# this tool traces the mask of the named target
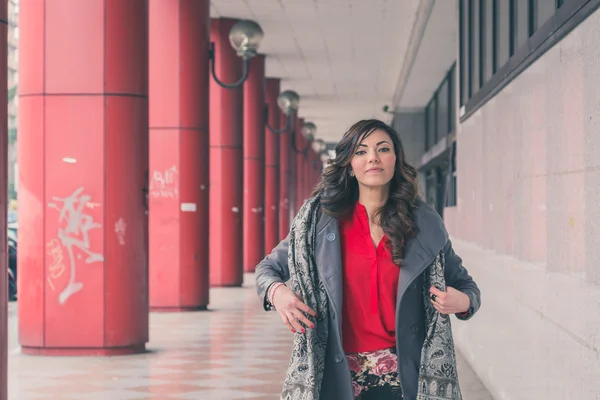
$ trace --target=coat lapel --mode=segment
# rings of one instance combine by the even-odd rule
[[[339,227],[337,219],[323,213],[317,226],[317,232],[315,254],[315,258],[318,270],[335,309],[333,310],[337,315],[338,324],[341,324],[342,294],[343,287],[342,276],[342,265]]]
[[[407,240],[405,251],[405,257],[400,268],[400,275],[397,296],[397,304],[396,309],[399,310],[400,302],[404,293],[408,287],[431,263],[432,257],[422,246],[417,236]]]
[[[401,299],[409,285],[432,264],[439,251],[444,247],[448,239],[448,236],[442,220],[435,210],[424,202],[419,198],[416,203],[413,211],[413,215],[417,228],[417,234],[408,240],[405,249],[405,256],[400,269],[400,276],[398,288],[397,305],[397,313],[399,312]]]

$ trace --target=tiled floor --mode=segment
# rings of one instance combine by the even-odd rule
[[[150,340],[147,347],[149,352],[141,355],[105,358],[69,357],[36,357],[20,355],[16,338],[16,305],[11,304],[9,350],[9,399],[20,400],[39,399],[118,400],[141,399],[200,399],[215,400],[254,399],[278,399],[288,362],[292,335],[283,325],[277,314],[263,312],[255,293],[252,275],[246,275],[244,288],[211,289],[211,311],[184,313],[152,313]],[[469,380],[473,373],[464,369],[468,376],[461,375],[461,380]],[[465,400],[481,400],[481,397],[470,397],[465,393]]]
[[[38,399],[124,400],[135,399],[277,399],[288,362],[292,335],[281,323],[278,314],[263,312],[252,284],[252,274],[245,277],[250,284],[243,288],[211,289],[211,311],[184,313],[151,313],[150,341],[147,346],[149,352],[142,355],[105,358],[47,357],[24,356],[19,353],[15,337],[16,310],[11,310],[11,349],[9,359],[9,399],[19,400]]]

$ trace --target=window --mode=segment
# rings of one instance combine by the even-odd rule
[[[494,0],[481,0],[480,8],[481,32],[480,50],[481,56],[480,58],[481,62],[480,68],[481,72],[480,81],[480,87],[482,87],[492,76],[495,70],[494,49],[495,44],[494,37]]]
[[[469,62],[469,98],[478,91],[480,86],[479,73],[479,43],[480,39],[479,20],[479,0],[469,0],[469,55],[470,53]]]
[[[449,83],[446,78],[438,90],[436,95],[437,107],[437,139],[438,141],[442,138],[449,133],[449,115],[450,111],[449,106]]]
[[[431,100],[426,109],[425,115],[426,117],[426,151],[432,147],[437,143],[437,136],[436,132],[437,128],[436,121],[436,109],[435,98]]]
[[[581,21],[600,8],[600,0],[459,0],[459,70],[457,86],[460,91],[460,105],[465,107],[461,117],[465,119],[541,55],[569,33]]]
[[[512,0],[513,4],[514,2],[512,9],[514,14],[513,17],[514,24],[513,27],[514,30],[515,52],[525,44],[526,44],[530,34],[529,7],[530,1],[526,0]]]
[[[448,71],[430,100],[425,110],[425,151],[428,151],[447,135],[453,132],[455,128],[456,113],[455,104],[456,103],[455,80],[454,76],[456,72],[455,64],[454,63]]]
[[[436,173],[436,169],[429,169],[426,174],[426,191],[427,203],[435,208],[436,208],[437,198],[437,190]]]
[[[469,80],[469,44],[468,40],[469,36],[468,31],[468,18],[469,2],[465,0],[461,0],[459,6],[460,43],[459,49],[460,63],[460,104],[462,105],[466,104],[470,97],[468,84]]]
[[[504,65],[508,61],[511,54],[510,49],[511,34],[510,33],[510,0],[497,0],[496,5],[497,11],[496,15],[497,21],[496,27],[497,37],[497,66],[500,67]]]
[[[455,78],[456,71],[455,64],[451,69],[448,75],[448,85],[449,91],[448,95],[449,101],[449,133],[454,132],[456,127],[456,114],[457,110],[455,104],[456,106],[456,76]]]
[[[450,175],[446,182],[447,187],[446,190],[446,207],[457,206],[457,184],[456,161],[456,140],[452,145],[452,150],[450,163],[449,168]]]
[[[556,0],[535,0],[534,5],[535,9],[534,14],[536,18],[535,25],[538,30],[542,26],[551,18],[555,11],[560,6],[556,4]]]

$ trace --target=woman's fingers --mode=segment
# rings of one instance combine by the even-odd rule
[[[435,309],[439,312],[443,314],[447,314],[447,311],[446,311],[444,306],[441,305],[435,301],[431,300],[431,303]]]
[[[280,313],[282,320],[286,326],[292,333],[296,333],[296,331],[292,325],[290,323],[286,315],[282,313]]]
[[[285,325],[293,332],[305,332],[305,327],[314,328],[314,324],[309,319],[306,314],[308,314],[316,317],[316,312],[309,307],[299,299],[295,293],[282,287],[276,294],[278,294],[277,301],[282,303],[285,305],[280,309],[275,305],[280,310],[280,314]]]
[[[317,316],[317,313],[300,300],[298,298],[298,301],[296,305],[297,308],[302,311],[315,317]]]
[[[290,323],[295,330],[303,333],[305,332],[305,328],[301,325],[297,318],[295,317],[293,313],[288,312],[287,314],[287,318]]]
[[[280,313],[282,319],[284,323],[293,333],[298,332],[304,333],[307,328],[314,328],[314,325],[307,316],[302,313],[303,312],[297,309],[290,311],[285,311]]]
[[[306,327],[310,328],[314,328],[314,324],[309,320],[303,312],[298,309],[297,310],[293,312],[293,314],[296,318],[298,320],[303,323]]]

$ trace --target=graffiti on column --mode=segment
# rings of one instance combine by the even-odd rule
[[[68,284],[59,296],[59,303],[63,304],[74,294],[80,291],[83,287],[83,283],[76,280],[77,260],[82,260],[82,253],[88,257],[84,260],[86,264],[105,261],[103,255],[92,251],[88,233],[91,229],[101,228],[100,224],[94,221],[92,217],[84,212],[86,208],[92,209],[99,206],[98,202],[93,204],[89,195],[83,194],[84,188],[80,187],[70,196],[66,198],[53,197],[54,203],[50,203],[49,207],[59,211],[57,238],[51,240],[47,246],[48,254],[52,256],[53,260],[49,268],[50,272],[49,279],[55,279],[63,275],[66,269],[62,263],[64,259],[64,248],[68,257],[67,262],[70,271]],[[54,283],[49,284],[54,291]]]
[[[64,255],[62,246],[60,242],[57,238],[53,238],[46,246],[47,253],[52,259],[49,268],[49,275],[47,280],[53,292],[55,291],[54,280],[58,279],[64,275],[66,268],[63,262],[64,260]]]
[[[172,166],[164,171],[154,170],[152,174],[152,178],[150,182],[150,193],[153,198],[178,198],[179,194],[178,187],[178,171],[176,166]]]
[[[126,223],[123,218],[120,218],[115,224],[115,232],[117,236],[120,245],[123,246],[125,245],[125,235],[127,226]]]

